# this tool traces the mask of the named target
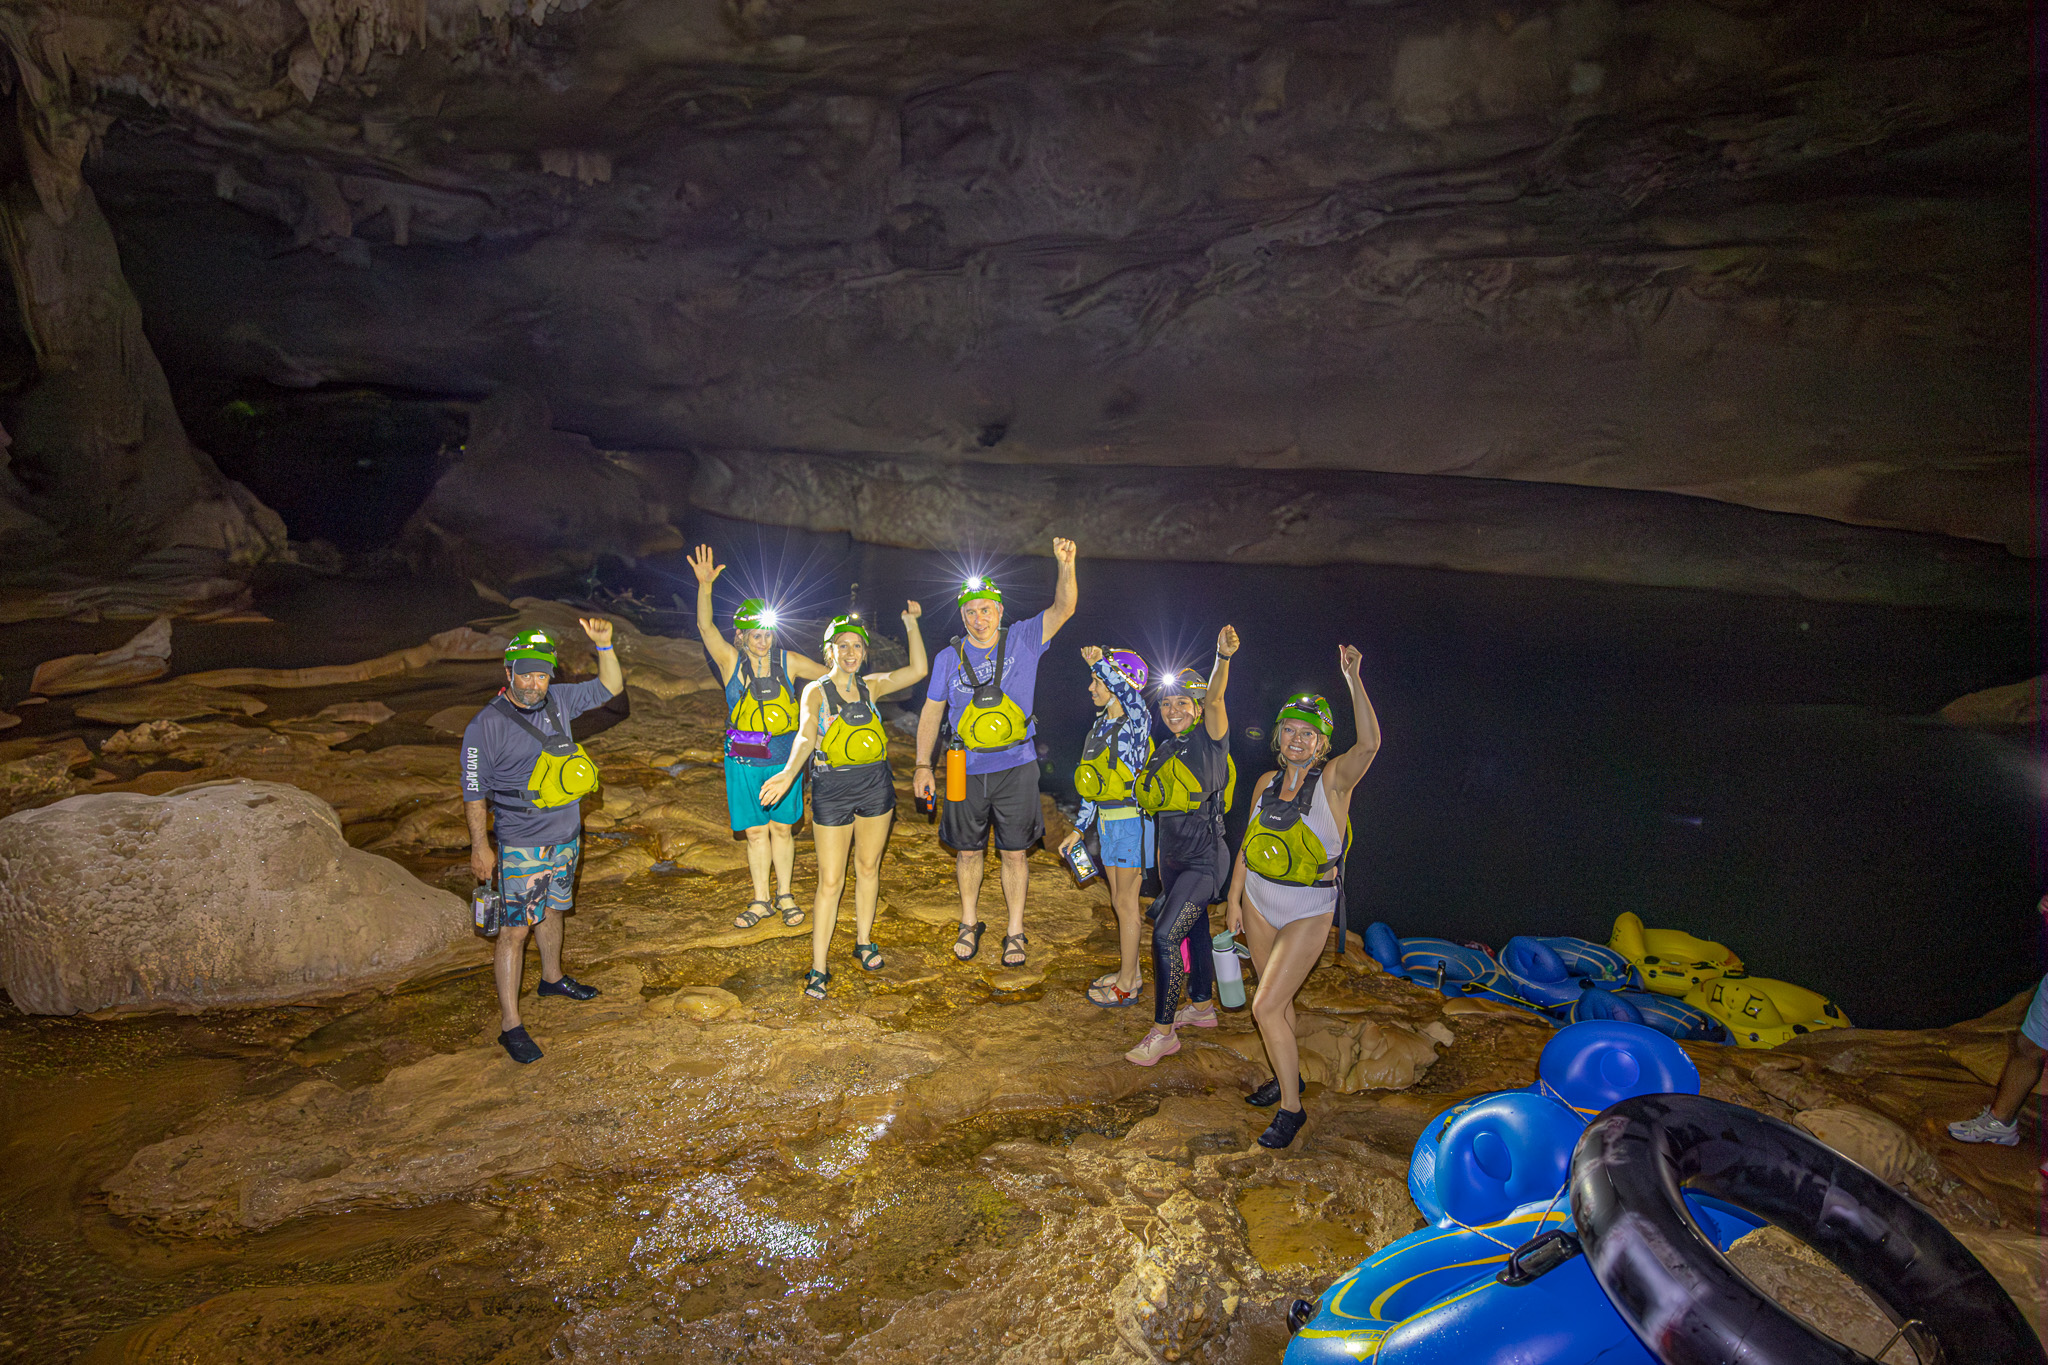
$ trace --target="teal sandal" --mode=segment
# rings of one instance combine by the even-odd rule
[[[803,992],[809,998],[821,1001],[826,999],[826,987],[831,979],[831,972],[811,969],[806,974]]]
[[[864,969],[871,972],[882,969],[886,964],[877,945],[870,943],[865,944],[856,942],[853,946],[854,955]]]
[[[742,930],[751,929],[774,913],[768,901],[756,899],[748,902],[745,910],[734,921],[734,927]],[[760,907],[758,912],[754,907]]]

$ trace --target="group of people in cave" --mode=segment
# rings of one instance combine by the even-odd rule
[[[901,611],[909,659],[889,672],[864,672],[873,640],[858,615],[836,616],[823,631],[820,662],[780,644],[776,614],[759,598],[739,605],[729,641],[714,622],[713,586],[724,569],[708,545],[693,552],[698,630],[725,689],[724,779],[732,829],[745,838],[754,894],[734,923],[745,930],[775,916],[794,928],[807,914],[790,888],[807,779],[817,872],[806,996],[824,1001],[833,978],[827,962],[851,861],[855,904],[854,962],[872,972],[887,962],[873,935],[882,860],[897,804],[878,701],[928,679],[916,731],[913,796],[938,805],[938,840],[954,854],[961,921],[950,951],[963,964],[979,955],[986,848],[993,838],[1007,919],[999,951],[1005,969],[1027,966],[1027,854],[1044,840],[1034,702],[1039,662],[1078,604],[1074,541],[1055,538],[1056,585],[1049,608],[1008,625],[1001,588],[985,575],[967,577],[955,599],[964,633],[930,659],[914,600]],[[1276,766],[1257,780],[1245,836],[1233,856],[1223,823],[1235,786],[1226,695],[1240,636],[1223,625],[1207,677],[1191,667],[1156,679],[1135,650],[1084,647],[1096,714],[1074,772],[1083,805],[1058,852],[1070,860],[1084,841],[1106,880],[1117,920],[1121,961],[1089,985],[1086,998],[1102,1008],[1131,1007],[1144,994],[1139,942],[1149,916],[1154,1022],[1124,1057],[1146,1067],[1179,1050],[1178,1029],[1218,1024],[1210,907],[1223,903],[1230,936],[1244,935],[1259,980],[1251,1009],[1274,1073],[1246,1101],[1276,1110],[1261,1144],[1288,1147],[1305,1122],[1293,999],[1325,948],[1339,903],[1351,794],[1380,747],[1379,723],[1360,677],[1361,653],[1344,645],[1337,661],[1351,704],[1355,743],[1336,753],[1334,712],[1324,697],[1302,693],[1282,705],[1270,733]],[[464,782],[476,877],[497,884],[503,919],[496,960],[505,1049],[521,1063],[541,1057],[517,1010],[525,940],[531,932],[542,952],[541,992],[586,1000],[598,992],[561,971],[562,914],[569,908],[581,832],[571,720],[622,690],[608,621],[583,621],[600,663],[596,681],[549,686],[555,648],[538,632],[513,640],[504,690],[464,734]],[[1156,870],[1158,895],[1140,905],[1146,872]],[[494,813],[500,850],[494,861],[484,819]]]

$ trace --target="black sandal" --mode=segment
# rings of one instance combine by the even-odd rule
[[[825,988],[831,979],[831,972],[811,969],[806,974],[803,992],[808,998],[821,1001],[827,998]]]
[[[1004,936],[1002,940],[1002,951],[1001,964],[1007,968],[1020,968],[1027,965],[1028,958],[1024,946],[1028,941],[1027,936],[1022,933]],[[1014,945],[1016,960],[1010,960]]]
[[[1298,1110],[1276,1109],[1273,1121],[1257,1139],[1258,1144],[1269,1149],[1284,1149],[1290,1145],[1305,1123],[1305,1107]]]
[[[794,927],[802,923],[806,912],[800,906],[792,893],[781,893],[776,898],[776,910],[781,916],[783,922],[786,927]],[[788,900],[790,904],[787,908],[779,905],[782,900]]]
[[[747,906],[740,916],[734,920],[734,927],[742,930],[751,929],[772,915],[773,911],[768,901],[755,899],[748,902]],[[758,912],[753,908],[757,906],[762,907]]]
[[[986,925],[978,922],[971,925],[961,925],[953,946],[955,959],[962,962],[971,961],[978,953],[980,941]],[[958,950],[963,946],[969,950],[963,954]]]
[[[865,944],[856,942],[853,947],[853,953],[859,963],[867,971],[881,970],[886,964],[877,945],[870,943]]]

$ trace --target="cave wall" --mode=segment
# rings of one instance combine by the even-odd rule
[[[1654,489],[1870,525],[1971,537],[2033,554],[2029,6],[1572,0],[1553,4],[988,4],[607,0],[592,4],[141,4],[96,5],[97,47],[72,68],[112,119],[88,176],[107,204],[153,340],[183,368],[301,387],[366,383],[464,397],[522,385],[598,448],[1045,464],[1334,470]]]

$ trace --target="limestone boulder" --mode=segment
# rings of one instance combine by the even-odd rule
[[[162,797],[131,793],[80,796],[0,819],[0,980],[18,1008],[32,1013],[63,1014],[114,1008],[145,1010],[276,1001],[351,990],[393,980],[471,935],[467,911],[458,896],[424,885],[394,862],[349,848],[333,808],[308,792],[280,784],[232,780]]]

